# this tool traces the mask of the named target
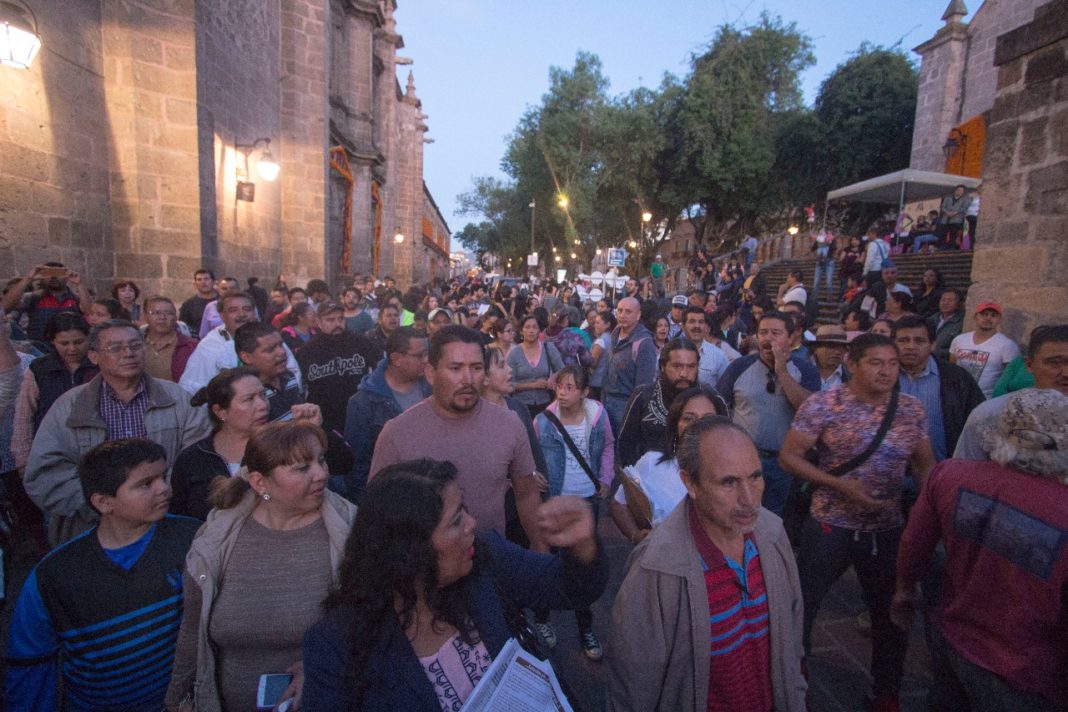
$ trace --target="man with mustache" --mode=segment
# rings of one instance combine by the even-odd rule
[[[92,306],[92,299],[79,274],[66,268],[61,262],[48,262],[37,266],[29,273],[16,282],[5,292],[1,305],[6,312],[17,310],[27,313],[29,319],[26,332],[29,339],[43,340],[44,329],[52,316],[63,311],[87,314]],[[40,290],[32,293],[25,292],[26,288],[38,277],[41,281]]]
[[[533,548],[540,548],[541,537],[535,521],[535,511],[540,503],[539,485],[545,480],[537,474],[527,433],[518,416],[506,407],[492,404],[480,398],[485,376],[484,347],[478,332],[460,325],[442,327],[430,340],[425,375],[433,394],[387,422],[376,441],[369,471],[369,481],[387,466],[412,459],[427,458],[450,461],[458,467],[458,483],[465,492],[465,502],[481,531],[496,530],[503,533],[506,527],[504,497],[510,485],[514,491],[519,518]]]
[[[301,384],[287,368],[287,354],[280,334],[273,326],[254,320],[238,328],[234,335],[235,348],[241,363],[255,370],[264,388],[269,407],[268,422],[295,419],[312,419],[322,423],[319,406],[306,402],[305,390]]]
[[[659,376],[654,383],[637,387],[628,403],[617,439],[617,463],[621,466],[633,465],[651,449],[663,450],[667,424],[667,414],[676,395],[696,383],[698,374],[698,348],[686,339],[673,339],[664,346],[659,355]],[[727,412],[726,403],[720,398],[717,404],[717,411],[724,416]]]
[[[731,362],[717,383],[716,389],[726,400],[732,411],[732,419],[748,433],[755,443],[764,468],[765,482],[763,506],[782,516],[793,479],[778,463],[780,449],[796,410],[812,392],[818,391],[820,386],[819,371],[812,363],[790,351],[796,324],[792,315],[770,310],[761,316],[756,329],[756,348],[747,355]]]
[[[54,546],[64,542],[94,525],[98,515],[85,498],[77,471],[78,460],[89,450],[103,442],[133,437],[146,438],[164,446],[167,463],[172,463],[183,449],[205,437],[210,430],[206,409],[190,407],[188,395],[177,384],[152,378],[144,369],[144,343],[141,333],[132,323],[122,320],[108,320],[93,328],[89,338],[89,358],[101,371],[94,379],[63,394],[48,411],[37,432],[30,450],[24,482],[27,494],[49,517],[49,540]]]
[[[254,303],[250,296],[242,292],[229,292],[219,298],[219,313],[222,319],[222,324],[212,329],[200,341],[187,362],[186,367],[179,382],[189,395],[193,395],[207,384],[217,373],[226,368],[232,368],[239,365],[238,355],[234,345],[234,336],[239,327],[247,323],[258,321]],[[287,367],[300,384],[300,370],[295,358],[288,348],[283,345],[287,358]]]
[[[746,432],[722,416],[705,416],[686,428],[678,446],[678,461],[687,496],[636,548],[612,609],[612,637],[608,659],[610,693],[615,710],[693,712],[706,709],[804,711],[807,684],[802,674],[802,629],[801,592],[793,553],[780,519],[761,506],[764,483],[760,456]]]
[[[898,353],[893,339],[877,334],[863,334],[848,345],[847,362],[851,376],[849,383],[812,394],[799,408],[780,452],[781,467],[814,487],[809,513],[802,529],[798,562],[804,602],[804,642],[806,654],[811,651],[811,631],[822,599],[833,583],[852,565],[856,571],[871,617],[873,693],[866,708],[878,712],[898,710],[898,694],[909,633],[898,628],[890,620],[890,603],[895,590],[894,568],[903,527],[902,490],[907,465],[920,487],[935,462],[921,400],[896,390],[899,373]],[[818,443],[818,466],[807,461],[805,454]],[[894,407],[886,430],[880,433],[887,412]],[[880,434],[885,435],[874,450],[870,446]]]

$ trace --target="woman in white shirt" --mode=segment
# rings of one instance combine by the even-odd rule
[[[690,424],[702,417],[717,414],[716,403],[722,400],[711,387],[702,384],[687,389],[678,394],[671,404],[667,419],[667,429],[663,450],[651,450],[643,455],[635,464],[624,469],[625,475],[638,485],[648,498],[652,509],[652,525],[656,526],[665,519],[686,495],[686,490],[680,478],[676,452],[678,439]],[[620,486],[610,506],[611,517],[623,535],[636,545],[650,533],[651,529],[640,528],[627,506],[624,490]]]

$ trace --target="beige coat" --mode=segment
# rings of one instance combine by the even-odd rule
[[[687,712],[707,709],[710,648],[709,607],[700,559],[690,531],[687,510],[688,497],[631,553],[625,578],[612,609],[611,640],[607,655],[610,697],[615,710]],[[761,509],[754,532],[767,592],[769,612],[772,693],[776,712],[804,712],[807,685],[801,674],[803,605],[795,560],[780,519],[766,509]]]
[[[45,416],[32,443],[23,483],[28,495],[49,517],[49,541],[54,547],[95,525],[97,516],[85,500],[77,470],[79,459],[88,451],[107,440],[107,426],[100,412],[100,386],[103,376],[97,375],[91,381],[68,391],[58,398]],[[190,406],[188,394],[174,383],[158,380],[145,373],[143,377],[149,402],[143,419],[148,439],[161,445],[166,453],[168,470],[183,449],[205,437],[211,430],[205,408]]]
[[[233,548],[240,532],[256,504],[256,494],[250,490],[234,508],[223,510],[213,509],[194,539],[186,559],[186,574],[201,590],[201,606],[198,629],[193,631],[187,623],[192,617],[185,617],[181,627],[171,681],[165,700],[168,707],[175,707],[188,699],[196,712],[218,712],[221,708],[220,694],[217,687],[215,651],[208,635],[212,609]],[[327,489],[320,509],[330,545],[330,562],[336,577],[343,555],[346,541],[356,514],[356,506]],[[187,644],[195,638],[195,645]]]

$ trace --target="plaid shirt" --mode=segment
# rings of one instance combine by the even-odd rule
[[[127,403],[123,402],[105,380],[101,378],[100,405],[100,413],[106,424],[108,441],[136,437],[143,438],[147,437],[144,419],[149,403],[148,393],[143,378],[139,383],[134,397]]]

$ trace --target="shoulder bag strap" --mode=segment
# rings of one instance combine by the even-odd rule
[[[878,430],[866,449],[861,453],[848,461],[828,471],[831,476],[840,477],[860,466],[870,458],[882,443],[891,426],[897,409],[899,392],[896,387],[892,392],[890,401],[883,419]]]
[[[602,486],[599,480],[571,437],[566,428],[556,415],[546,408],[542,413],[557,429],[563,438],[565,443],[575,458],[594,485],[596,491],[600,492]]]

